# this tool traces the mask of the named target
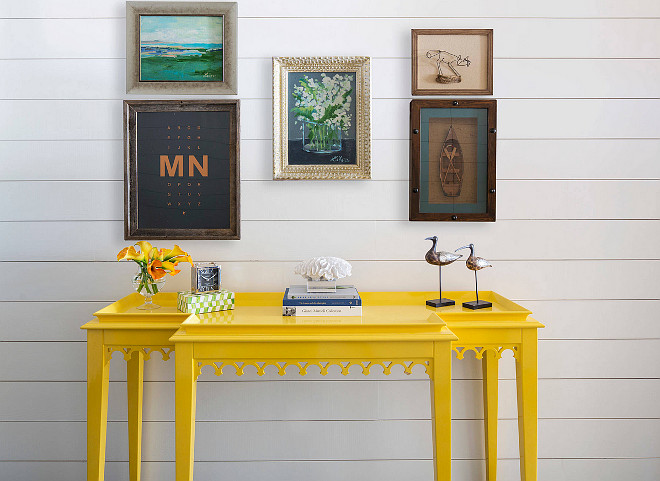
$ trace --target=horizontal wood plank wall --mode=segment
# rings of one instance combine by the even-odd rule
[[[660,161],[660,3],[654,0],[583,2],[560,0],[552,2],[420,0],[416,2],[345,0],[331,2],[239,0],[239,97],[241,101],[242,241],[191,241],[184,246],[198,260],[221,260],[227,287],[246,291],[279,290],[294,280],[292,268],[299,259],[320,254],[340,255],[351,261],[360,290],[433,290],[436,276],[420,257],[428,247],[423,237],[436,233],[447,247],[473,242],[496,267],[483,275],[481,287],[502,292],[529,307],[548,327],[540,332],[539,429],[540,481],[655,481],[660,478],[660,322]],[[29,0],[4,4],[0,13],[0,261],[0,478],[15,481],[71,481],[85,477],[85,344],[79,326],[97,309],[130,291],[131,266],[112,260],[122,246],[122,98],[145,98],[125,94],[124,1]],[[348,479],[429,481],[432,477],[428,383],[422,373],[371,376],[311,373],[303,383],[297,373],[215,377],[205,370],[200,378],[195,479],[296,481]],[[493,224],[411,223],[407,221],[409,45],[410,28],[494,28],[494,97],[498,99],[498,221]],[[372,56],[373,180],[355,182],[272,182],[270,58],[275,55],[358,55]],[[157,355],[146,364],[143,480],[173,481],[173,361],[163,362]],[[485,480],[479,362],[470,356],[454,363],[454,481]],[[124,361],[117,354],[111,362],[107,479],[128,480]],[[518,481],[514,361],[506,353],[501,363],[499,480]],[[470,272],[455,266],[445,280],[449,289],[470,289]],[[168,290],[185,287],[187,274],[168,280]]]

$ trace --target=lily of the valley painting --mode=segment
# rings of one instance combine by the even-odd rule
[[[223,81],[223,16],[183,16],[161,15],[140,15],[140,81]]]

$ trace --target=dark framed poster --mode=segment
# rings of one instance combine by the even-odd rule
[[[124,189],[124,239],[240,239],[239,171],[239,100],[168,101],[164,100],[124,100],[124,134],[125,166]]]
[[[429,100],[412,100],[410,108],[411,139],[410,144],[410,162],[409,221],[496,221],[495,198],[496,170],[495,164],[496,142],[496,100]]]

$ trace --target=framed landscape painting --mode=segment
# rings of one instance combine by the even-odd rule
[[[184,101],[152,100],[124,100],[124,138],[125,160],[124,197],[124,239],[240,239],[239,188],[240,184],[239,163],[239,100],[206,100]]]
[[[237,94],[236,53],[236,27],[237,3],[204,2],[126,2],[127,28],[127,93],[190,93],[200,93]]]
[[[367,179],[371,178],[370,87],[370,62],[368,57],[274,57],[273,62],[274,162],[273,179]]]

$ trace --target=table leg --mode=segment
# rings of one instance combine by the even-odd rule
[[[496,481],[497,457],[497,434],[498,412],[498,363],[497,354],[490,350],[486,350],[483,355],[482,360],[483,387],[484,420],[485,442],[486,466],[486,477],[487,481]]]
[[[516,364],[519,442],[520,458],[521,481],[537,481],[537,441],[538,431],[537,408],[537,334],[536,329],[525,329],[523,332],[522,343]]]
[[[196,397],[196,362],[193,357],[193,345],[189,343],[181,343],[176,345],[175,358],[175,425],[176,447],[176,481],[192,481],[193,477]]]
[[[127,361],[127,390],[128,412],[128,431],[129,453],[129,477],[130,481],[139,481],[141,473],[141,452],[142,430],[143,384],[144,353],[140,349],[132,352],[131,358]]]
[[[452,357],[450,347],[445,343],[434,343],[434,357],[432,362],[431,383],[431,403],[433,452],[435,481],[451,481],[451,363]]]
[[[103,481],[104,477],[108,398],[109,374],[109,360],[106,356],[103,340],[104,335],[102,330],[87,330],[87,481]]]

